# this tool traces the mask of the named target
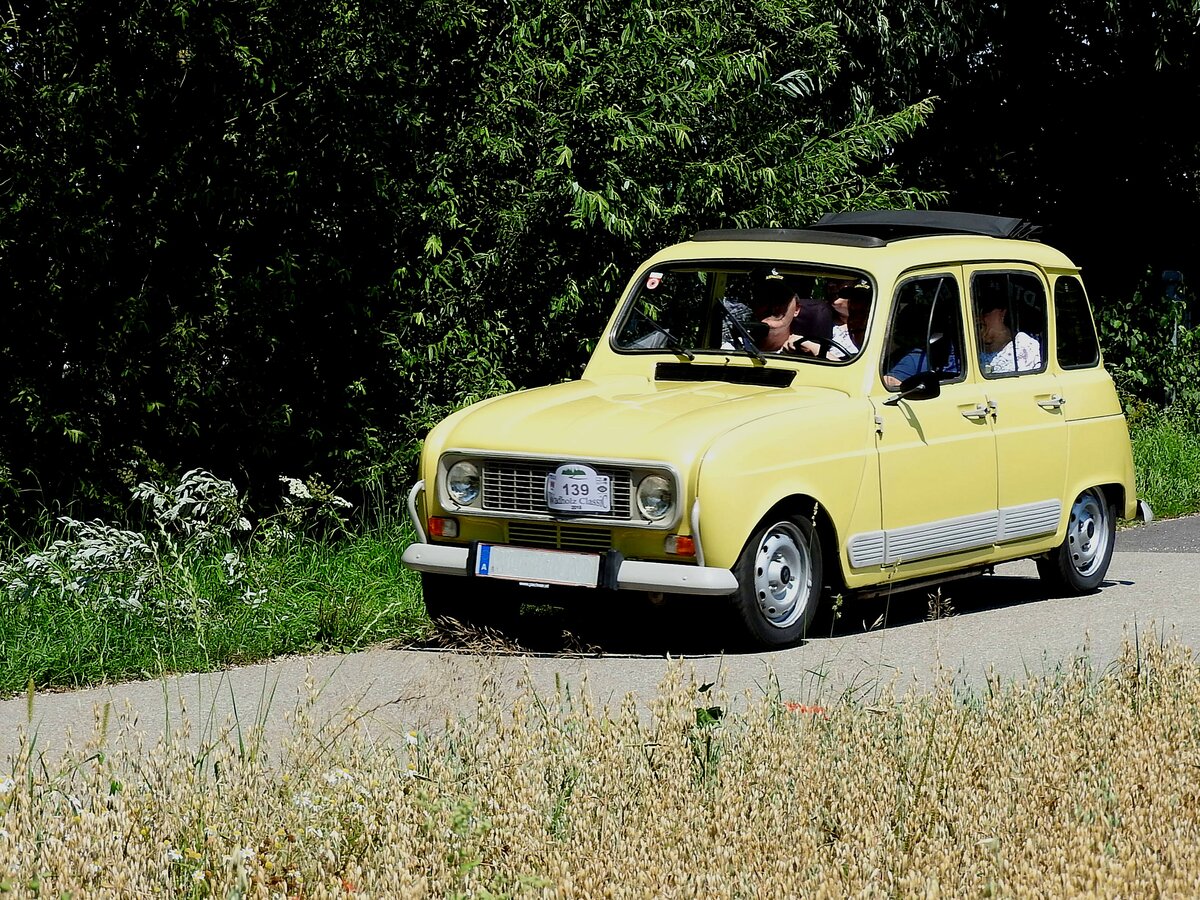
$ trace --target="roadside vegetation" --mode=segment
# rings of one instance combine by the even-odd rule
[[[1109,301],[1096,311],[1106,367],[1118,385],[1131,435],[1139,496],[1149,502],[1157,517],[1170,517],[1200,512],[1200,425],[1195,412],[1200,400],[1200,323],[1191,323],[1189,310],[1196,305],[1194,292],[1176,280],[1180,273],[1169,272],[1160,277],[1149,271],[1129,297]]]
[[[143,513],[136,528],[62,517],[36,542],[12,542],[0,556],[0,697],[33,683],[40,687],[75,687],[107,680],[157,676],[166,672],[201,671],[292,653],[356,649],[384,639],[411,639],[428,629],[416,576],[401,565],[400,556],[410,537],[406,525],[377,514],[368,526],[351,526],[349,504],[318,479],[281,478],[285,491],[279,511],[252,524],[235,485],[196,469],[169,486],[143,482],[133,491]]]
[[[1179,407],[1159,408],[1142,406],[1130,410],[1132,443],[1139,496],[1148,501],[1157,517],[1171,517],[1200,512],[1200,432],[1194,410],[1185,411]]]
[[[1132,639],[1116,663],[1098,673],[1081,657],[1044,676],[973,691],[946,682],[929,694],[896,699],[885,689],[839,698],[797,697],[769,683],[761,696],[736,703],[675,667],[646,706],[627,700],[604,710],[579,695],[482,697],[477,714],[433,732],[397,734],[391,742],[371,743],[351,720],[320,722],[302,705],[289,738],[268,746],[248,724],[203,734],[177,733],[145,748],[126,723],[104,711],[89,743],[51,759],[27,733],[18,758],[0,776],[0,888],[9,896],[333,897],[338,896],[600,896],[616,889],[626,896],[1194,896],[1200,886],[1200,791],[1194,769],[1200,754],[1200,669],[1190,651],[1146,633]]]

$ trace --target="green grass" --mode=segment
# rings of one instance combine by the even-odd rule
[[[1130,427],[1139,496],[1149,502],[1157,517],[1167,517],[1184,515],[1200,511],[1200,438],[1194,418],[1180,410],[1159,410],[1150,408],[1130,416]]]
[[[412,639],[428,628],[417,575],[401,566],[400,556],[411,536],[395,527],[332,540],[295,539],[269,552],[247,550],[247,560],[260,571],[260,582],[267,590],[265,600],[253,606],[226,590],[219,574],[220,552],[195,562],[185,580],[211,601],[196,614],[158,622],[149,614],[91,602],[67,592],[43,593],[9,606],[0,617],[0,696],[23,690],[31,679],[37,687],[70,687],[177,672],[206,671],[281,655],[334,649],[353,650],[387,639]],[[31,552],[38,547],[12,547],[9,555]]]

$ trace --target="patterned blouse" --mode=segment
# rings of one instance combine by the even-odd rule
[[[980,364],[985,374],[993,374],[1036,371],[1042,367],[1041,346],[1037,339],[1023,332],[1017,332],[1013,340],[997,351],[982,351],[980,355]]]

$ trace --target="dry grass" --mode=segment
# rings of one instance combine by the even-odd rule
[[[0,876],[11,895],[256,897],[533,896],[1194,896],[1200,893],[1200,670],[1190,652],[1176,645],[1129,646],[1120,660],[1099,676],[1080,660],[1057,676],[1000,686],[966,699],[949,684],[929,695],[873,704],[803,705],[781,693],[754,700],[744,714],[722,715],[726,700],[700,689],[676,668],[647,713],[630,702],[608,713],[592,708],[586,696],[542,701],[530,694],[513,708],[484,697],[477,716],[435,735],[411,735],[387,747],[369,744],[353,727],[318,728],[300,708],[287,746],[268,748],[234,737],[210,742],[183,735],[144,749],[114,724],[57,766],[27,751],[0,787]]]

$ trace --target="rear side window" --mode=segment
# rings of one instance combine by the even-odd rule
[[[1047,355],[1047,306],[1045,290],[1041,279],[1027,271],[977,272],[970,282],[978,340],[980,369],[987,378],[1016,376],[1045,371]]]
[[[1054,298],[1057,335],[1056,344],[1059,365],[1064,369],[1071,369],[1093,367],[1099,364],[1099,349],[1096,332],[1082,284],[1074,276],[1060,276],[1054,284]]]

